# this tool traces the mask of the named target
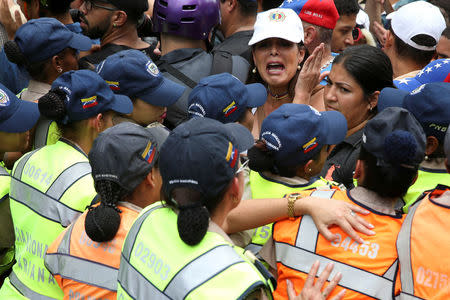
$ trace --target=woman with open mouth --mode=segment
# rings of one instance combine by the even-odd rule
[[[266,103],[257,109],[255,115],[255,120],[253,128],[253,135],[258,139],[262,122],[265,117],[283,104],[287,103],[291,103],[294,97],[294,88],[297,80],[298,74],[305,56],[306,51],[303,44],[304,34],[300,18],[293,10],[278,8],[263,12],[258,14],[254,29],[254,33],[252,39],[248,42],[252,48],[253,58],[255,67],[250,72],[248,83],[255,82],[259,82],[264,83],[267,88],[268,94]]]

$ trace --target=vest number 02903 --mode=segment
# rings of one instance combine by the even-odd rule
[[[375,243],[371,243],[367,241],[366,240],[364,244],[361,244],[353,240],[349,237],[347,237],[343,240],[342,241],[342,236],[340,234],[336,234],[338,237],[337,241],[331,242],[331,245],[335,247],[340,247],[344,249],[346,251],[351,251],[356,254],[357,253],[362,256],[366,256],[371,259],[375,259],[377,256],[378,252],[380,248],[379,244]]]
[[[159,258],[146,247],[144,247],[143,243],[139,242],[134,251],[134,256],[140,260],[146,267],[154,273],[160,276],[163,281],[167,279],[171,269],[169,265],[165,263],[162,259]]]

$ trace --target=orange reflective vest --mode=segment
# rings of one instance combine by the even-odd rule
[[[307,216],[299,217],[293,220],[284,220],[275,223],[273,234],[277,264],[278,278],[277,288],[274,294],[274,299],[288,299],[286,288],[286,280],[289,279],[293,284],[297,293],[301,291],[311,267],[316,260],[320,260],[319,274],[329,262],[334,262],[334,268],[329,280],[339,271],[343,276],[338,286],[330,296],[334,296],[344,288],[347,289],[346,299],[388,299],[392,298],[393,280],[397,265],[397,254],[395,244],[396,238],[404,218],[401,214],[394,216],[386,215],[373,211],[370,215],[363,217],[369,222],[375,226],[376,236],[365,236],[365,244],[360,244],[353,240],[338,227],[330,228],[333,233],[339,235],[339,240],[335,242],[329,242],[319,233],[311,217]],[[336,199],[363,206],[351,198],[349,192],[331,190],[327,190],[299,192],[305,196],[311,196]]]
[[[137,217],[139,212],[119,204],[118,208],[122,211],[120,225],[117,233],[113,240],[100,243],[92,241],[86,234],[84,225],[87,211],[82,214],[72,225],[62,232],[49,248],[45,257],[45,265],[52,274],[64,293],[64,299],[96,299],[109,300],[116,299],[117,289],[117,279],[120,260],[121,249],[125,239],[126,235]]]
[[[450,260],[449,256],[450,248],[450,237],[448,231],[450,216],[450,207],[433,201],[433,199],[438,197],[450,190],[449,186],[438,185],[436,189],[427,194],[423,200],[416,204],[410,207],[409,212],[398,236],[397,245],[400,266],[396,284],[396,299],[450,299]]]

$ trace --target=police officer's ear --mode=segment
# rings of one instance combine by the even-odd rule
[[[241,185],[241,181],[239,180],[239,176],[235,176],[232,180],[226,193],[230,197],[224,197],[230,199],[232,208],[235,208],[239,203],[241,199],[243,191],[243,185]]]
[[[114,12],[112,17],[111,20],[112,24],[110,25],[115,28],[123,26],[127,21],[128,17],[126,13],[127,12],[121,11],[120,10]]]
[[[439,146],[439,142],[437,138],[433,136],[428,136],[426,140],[426,144],[425,155],[430,155],[436,151]]]
[[[102,132],[108,128],[113,126],[112,119],[112,114],[108,114],[108,112],[103,112],[105,113],[99,113],[95,118],[91,118],[91,119],[93,122],[93,126],[97,132],[97,133],[101,133]]]

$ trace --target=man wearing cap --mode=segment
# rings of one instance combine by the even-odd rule
[[[100,198],[100,203],[90,207],[88,211],[84,212],[74,223],[61,233],[58,237],[50,246],[45,257],[45,264],[63,291],[66,299],[76,298],[81,299],[116,299],[117,280],[121,249],[126,235],[140,212],[143,208],[160,200],[160,193],[162,182],[158,167],[159,153],[162,145],[169,134],[168,130],[162,125],[145,128],[129,122],[125,122],[108,129],[101,133],[95,141],[89,155],[89,159],[95,186]],[[64,241],[69,241],[68,246]]]
[[[444,183],[437,185],[435,189],[426,192],[421,201],[411,206],[397,239],[397,248],[400,266],[395,287],[395,295],[409,299],[432,299],[441,300],[448,299],[450,295],[450,286],[448,282],[450,275],[450,259],[448,255],[450,251],[450,236],[448,232],[448,225],[450,218],[450,181],[448,180]],[[450,174],[450,130],[447,130],[444,147],[447,170]]]
[[[237,122],[246,127],[251,133],[253,126],[253,116],[252,109],[259,107],[265,103],[267,96],[266,88],[262,84],[258,83],[245,85],[231,74],[225,73],[210,76],[202,79],[189,95],[188,106],[188,112],[191,117],[206,117],[217,120],[223,123],[228,123]]]
[[[111,54],[128,49],[137,49],[143,51],[148,57],[153,57],[154,46],[151,46],[139,38],[137,30],[137,25],[146,10],[148,10],[148,0],[85,0],[79,9],[83,13],[80,24],[84,34],[93,39],[99,38],[101,48],[99,51],[84,57],[79,60],[80,68],[86,68],[93,69],[98,64]]]
[[[19,100],[14,94],[0,83],[0,177],[0,287],[8,271],[12,267],[14,260],[14,229],[11,217],[9,193],[11,177],[9,171],[3,165],[3,157],[5,152],[22,151],[28,148],[29,140],[29,132],[36,123],[40,115],[38,108],[36,103],[28,102]]]
[[[446,26],[444,18],[438,7],[424,1],[417,1],[403,6],[399,9],[388,15],[387,18],[390,23],[390,27],[387,33],[386,39],[383,50],[389,57],[392,63],[394,74],[394,78],[398,80],[408,77],[414,77],[424,67],[428,64],[435,55],[437,45],[442,33]]]
[[[409,189],[404,199],[406,205],[403,208],[405,214],[408,210],[409,206],[413,204],[423,192],[435,188],[437,184],[448,184],[450,181],[450,175],[446,171],[444,160],[444,137],[448,129],[448,125],[450,122],[450,83],[442,82],[423,84],[411,92],[403,90],[390,88],[386,88],[381,91],[378,101],[378,107],[380,111],[388,107],[396,106],[405,108],[409,110],[421,124],[427,136],[427,143],[425,160],[420,165],[417,179]]]
[[[253,26],[256,20],[257,8],[257,0],[220,0],[221,22],[219,28],[224,36],[225,38],[222,42],[214,47],[213,51],[216,50],[228,52],[234,55],[238,55],[244,57],[250,64],[252,60],[251,48],[247,45],[253,34]]]
[[[309,53],[313,53],[314,49],[322,43],[324,44],[324,49],[320,72],[331,71],[332,62],[337,53],[331,52],[331,46],[333,31],[339,18],[339,15],[333,0],[309,0],[305,1],[293,0],[285,0],[280,7],[293,9],[299,16],[302,21],[304,32],[304,43]],[[325,79],[320,84],[322,87],[326,85]]]
[[[112,55],[97,66],[97,73],[107,82],[114,93],[129,96],[133,103],[133,111],[130,116],[131,119],[142,126],[146,126],[154,122],[158,122],[162,123],[166,116],[167,107],[175,103],[184,92],[185,87],[163,76],[153,61],[140,51],[136,50],[125,50]]]

